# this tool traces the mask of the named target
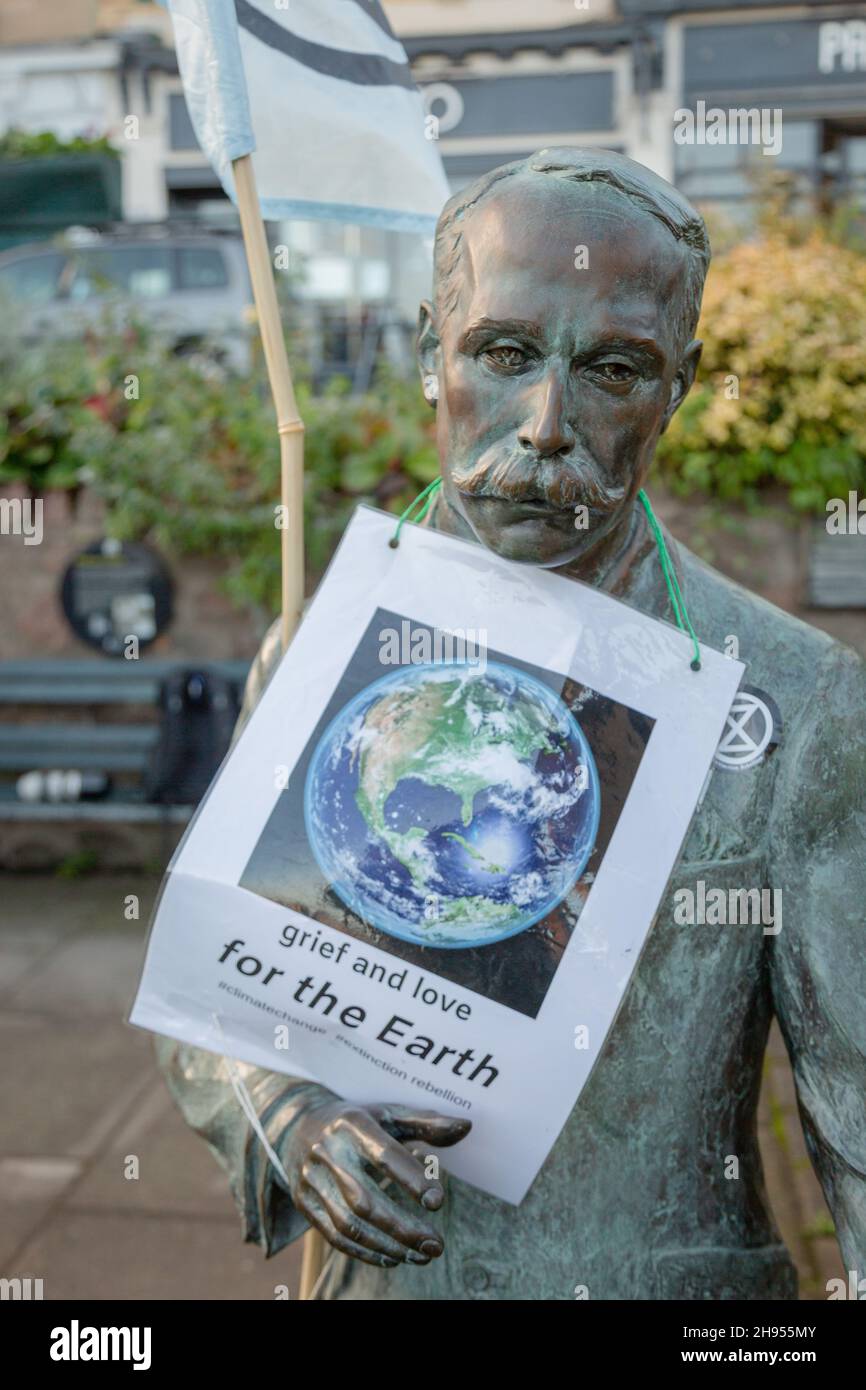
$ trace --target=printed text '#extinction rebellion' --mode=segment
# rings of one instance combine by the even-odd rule
[[[423,1034],[412,1034],[415,1020],[395,1013],[376,1032],[376,1040],[437,1067],[444,1063],[444,1069],[468,1082],[479,1082],[486,1089],[500,1075],[491,1052],[479,1059],[473,1049],[449,1046]],[[341,1004],[330,979],[319,981],[310,974],[296,981],[290,998],[317,1014],[339,1021],[344,1029],[356,1029],[367,1021],[367,1009],[357,1004]],[[267,988],[277,978],[285,988],[285,970],[265,963],[252,953],[242,954],[246,942],[238,939],[224,944],[218,962],[234,969],[248,980]],[[410,991],[410,997],[429,1008],[436,1008],[464,1022],[472,1016],[471,1004],[448,996],[419,973]],[[314,952],[339,964],[352,943],[346,941],[335,947],[332,941],[320,939],[322,935],[287,925],[283,930],[281,944]],[[350,966],[352,970],[393,990],[402,991],[407,985],[409,967],[387,973],[384,967],[358,954]]]
[[[465,1109],[472,1109],[471,1101],[446,1088],[440,1088],[424,1078],[409,1074],[384,1059],[375,1056],[348,1039],[338,1032],[335,1037],[338,1042],[351,1048],[367,1061],[401,1080],[406,1080],[430,1093]],[[307,1020],[303,1020],[256,999],[245,991],[221,980],[219,987],[232,995],[283,1019],[287,1022],[314,1034],[325,1035],[327,1030]]]

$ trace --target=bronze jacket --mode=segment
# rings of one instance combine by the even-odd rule
[[[691,619],[702,641],[719,650],[735,634],[749,685],[769,693],[781,713],[781,741],[759,764],[745,770],[714,770],[614,1027],[583,1093],[523,1203],[517,1209],[452,1178],[438,1222],[446,1243],[444,1256],[427,1267],[374,1268],[331,1251],[317,1297],[325,1299],[648,1299],[795,1298],[797,1277],[768,1208],[756,1133],[756,1108],[768,1028],[776,1014],[793,1064],[806,1141],[836,1223],[846,1267],[866,1275],[866,666],[855,653],[734,584],[679,547],[676,551]],[[235,1100],[222,1058],[161,1038],[158,1050],[170,1087],[189,1124],[205,1138],[226,1170],[242,1216],[245,1237],[274,1254],[306,1229]],[[674,894],[699,882],[726,890],[759,887],[782,890],[783,924],[775,936],[756,925],[677,925]],[[241,1070],[272,1144],[286,1142],[294,1118],[317,1087],[245,1065]],[[654,553],[639,564],[624,598],[645,612],[668,616],[665,589]],[[278,656],[276,632],[271,630],[251,673],[245,705],[248,714]]]

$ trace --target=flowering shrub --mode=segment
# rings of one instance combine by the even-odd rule
[[[697,381],[660,444],[657,463],[663,475],[680,491],[696,490],[726,499],[751,499],[764,484],[783,484],[795,509],[823,511],[826,499],[866,485],[866,258],[813,227],[801,241],[778,229],[736,246],[711,265],[698,333],[705,345]]]

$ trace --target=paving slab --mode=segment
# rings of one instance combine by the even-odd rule
[[[0,1074],[0,1156],[87,1157],[97,1152],[106,1135],[117,1125],[154,1068],[151,1037],[117,1019],[61,1019],[0,1011],[0,1052],[4,1058]]]
[[[0,1195],[0,1276],[17,1274],[25,1276],[34,1272],[21,1268],[16,1259],[14,1269],[10,1262],[27,1242],[48,1220],[55,1203],[53,1198],[44,1198],[40,1200],[22,1201],[7,1200],[6,1195]]]
[[[24,978],[4,995],[4,1005],[11,1010],[78,1017],[84,1014],[124,1018],[130,1009],[139,977],[143,956],[143,936],[138,923],[126,924],[134,929],[125,931],[120,927],[111,933],[91,931],[79,933],[68,942],[60,940],[48,954],[41,956]]]
[[[232,1219],[236,1210],[225,1173],[205,1142],[188,1128],[154,1062],[154,1081],[127,1121],[119,1127],[99,1157],[68,1197],[67,1205],[73,1210],[82,1208],[171,1213]],[[138,1178],[125,1176],[134,1167],[126,1161],[136,1157]]]
[[[126,1215],[62,1211],[19,1253],[15,1269],[4,1268],[5,1277],[30,1275],[44,1279],[44,1299],[117,1300],[275,1300],[275,1287],[287,1284],[291,1298],[297,1298],[301,1251],[299,1242],[267,1261],[258,1247],[242,1243],[239,1223],[233,1220],[197,1219],[146,1214]]]
[[[45,1220],[59,1198],[80,1175],[82,1164],[80,1160],[60,1158],[7,1158],[0,1158],[0,1268],[4,1265]]]
[[[27,976],[33,969],[35,964],[51,949],[49,945],[44,944],[41,952],[12,944],[0,938],[0,1002],[5,1004],[10,994]]]
[[[160,878],[132,873],[87,876],[69,880],[58,875],[3,873],[2,878],[3,907],[0,916],[0,935],[5,939],[9,933],[31,936],[35,933],[47,933],[58,936],[123,920],[123,900],[129,893],[137,894],[140,905],[140,920],[145,926],[159,886]]]
[[[47,957],[64,934],[64,927],[57,920],[44,920],[40,908],[33,904],[22,904],[16,880],[6,877],[3,881],[3,905],[0,914],[0,1000],[5,1001],[9,991],[21,981],[37,962]]]

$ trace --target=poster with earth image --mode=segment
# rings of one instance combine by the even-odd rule
[[[289,1088],[310,1079],[350,1102],[420,1105],[472,1119],[471,1132],[447,1155],[450,1173],[508,1202],[521,1202],[593,1072],[644,950],[706,781],[744,666],[701,644],[700,674],[691,667],[691,640],[675,628],[596,589],[533,566],[510,564],[471,542],[407,524],[395,545],[395,518],[360,506],[289,648],[275,667],[169,865],[156,907],[131,1022],[219,1055],[250,1118],[258,1068],[286,1075]]]
[[[487,648],[471,634],[458,644],[407,615],[379,608],[364,633],[270,815],[239,882],[244,888],[535,1018],[582,913],[652,730],[654,719],[568,678]]]

